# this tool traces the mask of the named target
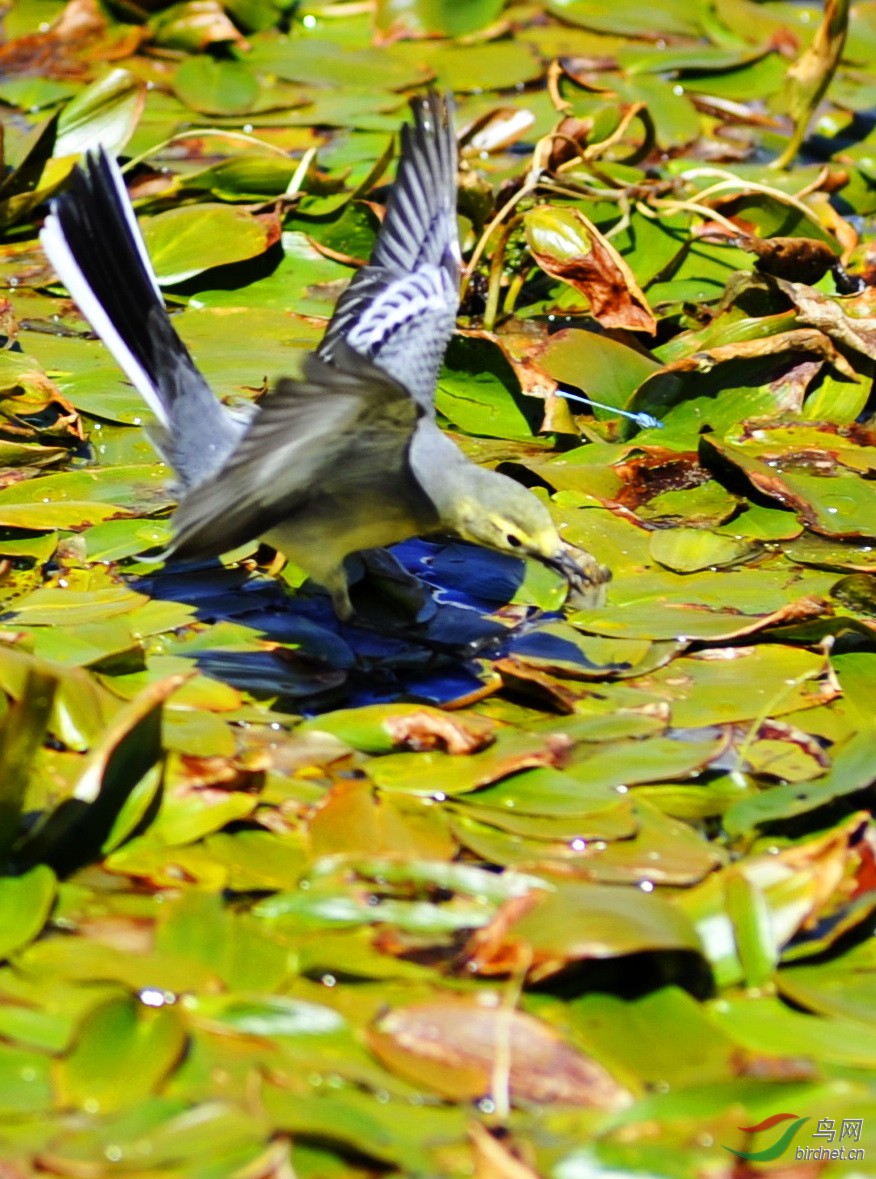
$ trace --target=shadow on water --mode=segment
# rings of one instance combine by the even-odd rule
[[[336,619],[327,594],[309,584],[298,591],[289,590],[278,580],[212,564],[195,567],[172,565],[133,580],[133,587],[157,599],[186,602],[196,608],[198,620],[211,623],[231,622],[251,629],[253,642],[277,643],[275,650],[236,649],[221,642],[178,652],[189,655],[201,671],[257,696],[275,697],[301,711],[313,712],[341,704],[352,706],[406,698],[440,705],[478,692],[484,684],[474,660],[497,658],[511,651],[523,628],[507,626],[488,616],[510,602],[524,577],[523,561],[456,542],[443,544],[413,539],[395,547],[392,554],[408,576],[397,594],[387,596],[379,579],[354,569],[352,594],[358,621],[348,625]],[[557,615],[539,615],[539,619],[555,619]]]

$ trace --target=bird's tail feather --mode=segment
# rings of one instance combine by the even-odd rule
[[[69,189],[53,201],[40,236],[47,257],[84,315],[159,421],[156,443],[186,486],[201,480],[226,454],[240,433],[210,389],[170,321],[118,167],[101,148],[87,154],[82,165],[74,169]]]

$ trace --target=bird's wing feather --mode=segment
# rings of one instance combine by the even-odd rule
[[[407,450],[420,412],[404,387],[342,343],[331,365],[314,354],[305,359],[303,380],[280,380],[275,391],[263,400],[259,413],[229,461],[210,480],[193,488],[182,500],[174,517],[174,537],[167,555],[190,557],[216,555],[265,534],[308,503],[332,493],[348,497],[350,512],[358,505],[355,497],[363,484],[404,467]]]
[[[359,353],[377,361],[382,368],[403,383],[416,403],[430,416],[434,413],[434,396],[437,377],[456,319],[456,292],[448,292],[448,279],[444,269],[428,265],[384,287],[376,298],[364,307],[362,315],[347,335],[347,343]]]
[[[344,340],[374,361],[405,386],[424,411],[434,414],[434,387],[437,371],[453,329],[458,305],[460,262],[456,217],[456,185],[457,151],[450,100],[434,91],[413,101],[414,125],[402,128],[402,148],[397,176],[389,196],[386,211],[369,263],[358,271],[339,300],[318,354],[332,362],[339,342]]]

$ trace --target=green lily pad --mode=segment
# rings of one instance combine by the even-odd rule
[[[735,1046],[732,1040],[713,1023],[695,1000],[678,986],[667,986],[631,1003],[609,994],[588,994],[575,998],[569,1006],[570,1016],[590,1047],[618,1076],[631,1076],[659,1089],[670,1085],[675,1092],[701,1084],[704,1076],[732,1078]],[[682,1055],[677,1052],[678,1038],[682,1034],[691,1051]]]
[[[0,855],[7,856],[19,835],[28,783],[33,763],[45,738],[59,681],[48,670],[34,665],[28,669],[21,695],[11,708],[5,709],[0,736],[0,843]],[[8,881],[12,890],[22,890],[21,882]],[[13,913],[13,925],[16,918],[14,904],[7,912]]]
[[[725,439],[723,443],[705,442],[707,450],[738,466],[760,491],[797,510],[804,521],[817,532],[831,536],[870,536],[875,532],[870,512],[870,487],[859,475],[876,467],[876,448],[866,434],[862,437],[850,429],[828,424],[801,425],[797,427],[780,426],[769,430],[758,430]]]
[[[416,753],[393,753],[371,762],[368,767],[369,776],[376,785],[385,790],[394,790],[435,796],[460,794],[478,789],[522,769],[554,764],[560,757],[558,746],[551,747],[550,738],[521,732],[506,731],[498,735],[497,740],[484,750],[464,756],[441,752]]]
[[[159,13],[150,21],[149,30],[152,39],[161,47],[173,50],[200,51],[211,45],[219,45],[240,40],[239,33],[217,0],[182,0]]]
[[[566,773],[583,784],[594,786],[598,783],[606,787],[626,787],[640,782],[670,780],[696,775],[704,769],[723,747],[723,740],[686,741],[658,735],[631,742],[620,742],[596,746],[574,757]]]
[[[221,115],[245,113],[254,105],[258,98],[260,90],[258,79],[246,62],[221,60],[205,55],[188,57],[181,63],[174,77],[173,87],[176,95],[192,109],[204,114]]]
[[[579,611],[571,616],[570,622],[586,632],[630,638],[675,639],[688,638],[715,639],[752,634],[785,618],[818,616],[824,611],[818,597],[829,592],[831,585],[827,574],[818,580],[800,583],[792,573],[740,570],[724,573],[705,572],[688,574],[680,586],[657,575],[640,575],[630,590],[628,599],[597,611]]]
[[[114,614],[126,614],[147,602],[147,597],[119,584],[115,587],[103,588],[79,592],[64,588],[47,588],[38,590],[16,603],[15,617],[27,625],[56,625],[63,620],[64,625],[74,626],[81,623],[99,622]]]
[[[852,735],[831,751],[831,764],[826,773],[809,782],[782,785],[764,794],[741,800],[732,807],[725,817],[727,831],[740,833],[794,814],[804,814],[830,804],[836,799],[861,794],[872,780],[874,769],[872,726],[867,701],[871,656],[864,652],[836,658],[846,703],[852,707],[857,726]]]
[[[735,513],[740,503],[739,498],[730,493],[713,479],[698,486],[681,490],[668,490],[652,497],[636,509],[636,513],[641,519],[659,521],[661,528],[671,523],[699,527],[706,525],[721,525]],[[652,556],[655,539],[655,533],[651,538]]]
[[[592,781],[583,780],[579,773],[542,768],[529,770],[516,774],[479,792],[473,803],[483,809],[492,808],[507,814],[552,817],[566,816],[570,818],[588,816],[595,812],[625,807],[626,803],[610,781],[603,782],[597,774]]]
[[[710,530],[690,527],[656,531],[651,534],[650,551],[655,560],[666,567],[680,573],[689,573],[738,563],[754,555],[756,549],[749,541],[721,535]]]
[[[658,39],[661,35],[700,36],[702,31],[695,11],[683,11],[670,0],[661,0],[653,5],[630,5],[617,12],[609,12],[596,0],[548,0],[547,9],[568,22],[602,32],[649,39]]]
[[[778,716],[821,703],[835,695],[835,690],[826,678],[826,667],[820,654],[776,644],[744,648],[729,648],[725,658],[686,656],[675,661],[670,667],[659,670],[651,676],[650,691],[666,692],[675,726],[685,728],[708,724]]]
[[[625,407],[634,392],[650,373],[659,368],[659,364],[640,352],[624,345],[610,337],[576,329],[565,329],[552,336],[539,358],[540,365],[554,378],[579,389],[586,394],[611,406]]]
[[[447,351],[436,392],[436,408],[456,426],[471,434],[491,437],[531,439],[541,416],[539,402],[524,398],[512,368],[497,345],[487,340],[456,336]]]
[[[51,863],[60,874],[65,874],[97,854],[107,841],[119,837],[119,819],[133,791],[160,759],[160,711],[165,699],[179,686],[179,678],[170,678],[146,691],[136,701],[118,711],[93,747],[79,777],[72,797],[66,799],[54,810],[44,814],[40,822],[20,840],[15,850],[16,862],[26,866],[41,862]],[[159,779],[153,775],[147,786],[147,796],[153,796],[159,785]],[[136,820],[145,808],[138,796]]]
[[[39,934],[48,918],[56,896],[57,882],[51,869],[43,865],[38,865],[20,877],[7,877],[0,880],[0,902],[3,916],[0,920],[0,957],[5,958],[29,943]]]
[[[715,1001],[709,1006],[709,1016],[716,1026],[746,1050],[774,1055],[809,1056],[818,1061],[862,1068],[872,1068],[876,1055],[876,1031],[863,1027],[860,1023],[839,1018],[815,1019],[790,1009],[776,999],[761,997],[756,1000],[744,998],[728,998]]]
[[[279,196],[286,192],[298,168],[298,162],[271,151],[260,152],[253,150],[250,154],[230,157],[197,172],[188,174],[180,180],[181,187],[193,190],[208,191],[220,199],[235,201],[246,199],[254,200],[272,196]]]
[[[169,1071],[174,1067],[185,1047],[186,1033],[180,1012],[171,1007],[155,1010],[140,1004],[134,997],[119,997],[99,1006],[83,1019],[70,1053],[61,1061],[56,1073],[56,1081],[64,1104],[92,1110],[109,1111],[133,1106],[154,1091]],[[124,1081],[120,1082],[118,1069],[124,1063]]]
[[[694,931],[682,913],[662,898],[634,890],[581,883],[564,883],[553,892],[540,897],[526,915],[512,925],[513,936],[526,942],[539,958],[560,961],[609,958],[655,950],[683,950],[699,952],[699,942]]]
[[[264,252],[269,244],[269,230],[246,211],[224,205],[200,204],[175,208],[142,221],[143,235],[158,281],[168,285],[173,285],[211,268],[250,259]]]
[[[192,307],[214,310],[221,314],[225,309],[245,307],[256,312],[281,310],[303,316],[329,318],[341,288],[334,284],[346,283],[352,276],[350,268],[319,253],[303,232],[289,231],[281,235],[282,259],[267,277],[257,279],[247,285],[245,296],[234,285],[230,289],[218,284],[214,286],[206,279],[191,302]],[[295,324],[291,335],[302,335],[304,328]],[[234,341],[239,352],[241,342],[239,338]],[[313,340],[315,334],[311,331],[309,339]]]
[[[777,980],[783,996],[803,1008],[822,1015],[860,1022],[870,1028],[876,1021],[872,981],[874,967],[873,948],[871,941],[865,941],[862,945],[856,946],[840,959],[818,964],[804,964],[789,966],[781,971]]]
[[[246,59],[250,66],[292,81],[311,84],[319,87],[348,85],[352,79],[359,86],[373,84],[386,92],[415,84],[423,76],[418,65],[408,65],[378,49],[359,45],[354,48],[317,35],[301,36],[278,35],[272,31],[256,35],[250,41],[251,47]]]
[[[466,35],[491,24],[498,19],[504,6],[503,0],[477,0],[462,7],[449,0],[392,0],[379,0],[375,14],[375,26],[382,36],[392,39],[401,35],[417,38],[432,35],[456,37]]]
[[[501,41],[469,45],[436,46],[436,51],[427,53],[428,64],[436,74],[438,82],[454,91],[479,92],[486,81],[491,89],[510,89],[538,79],[542,72],[541,64],[526,44],[512,41]]]
[[[54,1099],[50,1059],[43,1053],[2,1045],[0,1049],[0,1109],[9,1119],[39,1113],[47,1113],[52,1107]]]

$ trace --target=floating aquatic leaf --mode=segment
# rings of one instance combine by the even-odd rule
[[[194,110],[210,115],[224,115],[245,113],[255,104],[260,92],[258,79],[245,62],[218,60],[206,55],[187,58],[177,69],[174,79],[174,91],[179,98]]]
[[[47,1113],[52,1107],[54,1099],[50,1060],[45,1054],[4,1045],[0,1051],[0,1108],[9,1119],[39,1113]]]
[[[719,0],[709,4],[380,0],[372,6],[256,0],[95,7],[93,0],[22,0],[4,12],[0,61],[4,171],[0,186],[0,691],[0,840],[8,872],[0,889],[0,1171],[73,1175],[154,1172],[168,1178],[347,1174],[533,1176],[723,1174],[728,1148],[753,1149],[743,1130],[789,1108],[811,1118],[858,1119],[869,1158],[874,896],[872,642],[876,621],[871,394],[876,335],[871,256],[876,158],[867,136],[876,41],[873,4],[857,4],[840,60],[837,9]],[[126,153],[125,179],[167,284],[171,320],[223,402],[257,400],[316,347],[339,295],[371,251],[386,205],[407,97],[430,83],[455,89],[463,301],[437,395],[439,418],[472,457],[535,489],[569,546],[582,546],[613,573],[602,605],[567,600],[564,580],[546,567],[435,536],[356,563],[357,624],[339,626],[326,599],[255,543],[225,561],[182,571],[153,559],[167,538],[174,495],[147,436],[148,410],[50,271],[36,239],[40,220],[85,147]],[[782,88],[809,63],[804,106],[832,71],[802,165],[769,166],[810,117]],[[410,613],[380,604],[389,584]],[[160,710],[155,693],[187,675]]]
[[[334,85],[347,86],[352,82],[359,86],[375,84],[385,91],[415,84],[421,77],[421,68],[416,64],[408,64],[360,41],[353,47],[316,33],[308,36],[285,36],[272,30],[252,37],[247,61],[255,68],[271,72],[288,80],[321,86]],[[393,130],[399,121],[395,118],[392,123]]]
[[[575,998],[569,1005],[570,1016],[592,1050],[621,1076],[634,1075],[657,1087],[668,1085],[675,1091],[684,1091],[690,1086],[701,1084],[703,1076],[728,1079],[734,1075],[733,1059],[737,1050],[732,1040],[709,1020],[701,1005],[677,986],[666,986],[632,1002],[608,994],[588,993]],[[678,1036],[682,1036],[692,1050],[682,1058],[677,1050]]]
[[[792,965],[781,971],[777,979],[782,995],[802,1008],[820,1014],[858,1021],[872,1027],[874,1020],[874,1010],[872,986],[873,960],[873,945],[868,939],[840,959],[821,963]]]
[[[472,33],[498,19],[504,6],[503,0],[476,0],[462,8],[448,0],[378,0],[375,13],[375,27],[379,35],[389,41],[402,37],[416,38],[430,36],[459,36]]]
[[[398,790],[418,794],[456,795],[487,785],[521,769],[556,764],[562,761],[568,747],[567,739],[559,736],[504,732],[486,749],[462,757],[441,751],[421,753],[393,753],[372,762],[369,767],[369,773],[374,783],[383,789]]]
[[[672,530],[658,530],[651,534],[650,548],[653,557],[662,565],[682,574],[739,563],[751,557],[757,550],[748,541],[718,534],[709,530],[700,528],[676,528]]]
[[[715,874],[680,898],[680,905],[696,924],[719,985],[731,985],[749,977],[763,985],[772,975],[776,964],[795,935],[813,927],[844,897],[842,882],[859,857],[856,847],[863,816],[855,816],[834,829],[783,849],[774,855],[752,856]],[[866,910],[857,913],[857,920],[866,920]]]
[[[870,488],[858,472],[868,472],[876,461],[876,447],[865,430],[828,424],[813,424],[789,433],[788,427],[777,427],[773,430],[754,428],[718,443],[710,440],[704,442],[705,452],[739,467],[760,492],[799,512],[803,521],[817,533],[842,537],[871,536],[874,530],[870,513]]]
[[[18,621],[26,625],[52,625],[62,621],[66,625],[74,626],[85,623],[98,622],[117,614],[126,614],[147,602],[145,595],[139,594],[125,586],[89,589],[81,592],[63,587],[39,589],[16,604],[15,616]]]
[[[549,0],[547,7],[563,19],[602,32],[657,40],[667,34],[698,36],[701,30],[696,11],[688,12],[682,11],[669,0],[661,0],[656,4],[625,6],[622,11],[609,12],[596,0]]]
[[[854,734],[831,751],[831,764],[826,773],[809,782],[788,784],[776,787],[777,793],[770,792],[747,799],[741,799],[728,813],[725,820],[728,832],[739,833],[767,824],[778,818],[807,813],[825,805],[831,805],[836,798],[860,795],[872,781],[873,767],[872,723],[865,702],[871,657],[863,652],[856,655],[837,657],[836,665],[844,691],[844,698],[854,710],[857,726]]]
[[[0,192],[0,226],[5,227],[26,218],[62,185],[72,171],[73,161],[68,158],[56,159],[52,157],[57,131],[57,117],[53,116],[37,128],[16,167],[4,179]]]
[[[550,375],[611,406],[625,407],[635,390],[659,365],[643,354],[618,342],[610,337],[576,329],[566,329],[551,336],[538,361]]]
[[[103,1112],[132,1106],[153,1092],[167,1073],[174,1067],[185,1047],[186,1032],[180,1013],[171,1007],[155,1010],[140,1003],[133,996],[116,998],[96,1007],[81,1023],[73,1047],[57,1068],[56,1079],[63,1104]],[[121,1084],[118,1070],[121,1063],[124,1069]]]
[[[509,945],[522,961],[530,963],[534,978],[545,978],[567,967],[571,962],[607,959],[648,952],[681,951],[699,953],[701,948],[693,928],[684,914],[662,898],[622,887],[565,882],[548,894],[534,893],[524,904],[516,904],[507,916],[499,917],[495,933],[488,929],[477,937],[471,968],[489,972],[494,953],[501,960]],[[500,935],[503,941],[494,946],[493,938]]]
[[[57,884],[54,873],[45,865],[38,865],[19,877],[4,877],[0,881],[0,958],[6,958],[32,941],[41,931],[49,915],[56,896]]]
[[[58,120],[54,149],[56,157],[78,155],[88,149],[102,145],[109,154],[116,154],[123,150],[131,136],[142,111],[145,100],[145,93],[141,83],[133,74],[123,69],[114,69],[73,98],[63,110]]]
[[[210,268],[249,259],[265,251],[270,243],[270,235],[267,226],[244,211],[226,206],[205,204],[191,207],[181,207],[159,214],[143,223],[144,237],[158,280],[171,286]]]
[[[599,610],[575,612],[569,621],[586,632],[628,638],[675,639],[681,641],[693,639],[717,640],[744,636],[784,622],[818,617],[824,613],[824,601],[818,596],[829,588],[826,582],[794,587],[804,593],[788,602],[789,592],[794,582],[792,577],[771,578],[765,572],[747,584],[743,581],[744,571],[731,575],[739,580],[710,581],[714,573],[690,574],[680,586],[649,582],[643,578],[639,583],[638,592],[627,601]],[[749,597],[747,592],[757,586],[764,596]],[[785,589],[778,597],[771,594],[783,581]]]
[[[456,845],[449,831],[446,816],[430,805],[430,800],[409,797],[403,794],[376,796],[369,783],[342,781],[336,784],[313,817],[310,829],[313,851],[321,855],[344,855],[391,854],[398,846],[404,846],[406,855],[419,858],[436,858],[452,855]]]
[[[370,753],[387,753],[400,746],[422,751],[438,748],[454,754],[471,753],[489,744],[493,740],[494,726],[487,720],[468,715],[456,716],[426,706],[393,704],[367,706],[326,714],[303,723],[298,732],[321,731],[332,733],[357,749]]]
[[[446,355],[436,394],[436,406],[454,425],[472,434],[493,437],[529,439],[540,416],[538,404],[527,405],[512,367],[495,344],[483,339],[455,337]]]
[[[763,998],[758,1002],[743,998],[719,1000],[710,1005],[709,1016],[716,1026],[747,1050],[775,1055],[808,1056],[821,1062],[870,1069],[876,1059],[876,1037],[871,1029],[862,1027],[858,1022],[841,1019],[813,1019],[802,1013],[793,1011],[776,999]]]
[[[425,1084],[451,1100],[466,1100],[494,1090],[494,1059],[504,1049],[508,1059],[504,1083],[512,1100],[534,1100],[547,1104],[555,1102],[611,1109],[623,1108],[629,1097],[601,1066],[569,1048],[546,1026],[522,1012],[503,1010],[497,1002],[489,1005],[449,997],[416,1007],[400,1008],[384,1017],[369,1033],[369,1044],[387,1065],[414,1080]]]

